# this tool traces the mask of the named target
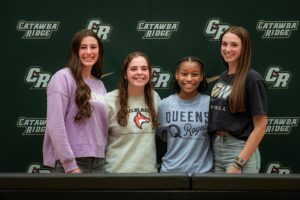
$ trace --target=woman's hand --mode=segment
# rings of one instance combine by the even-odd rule
[[[78,173],[82,173],[80,169],[78,168],[77,168],[67,173],[74,173],[74,174]]]
[[[226,173],[229,174],[241,174],[242,173],[241,169],[238,169],[232,165],[230,166],[226,169]]]

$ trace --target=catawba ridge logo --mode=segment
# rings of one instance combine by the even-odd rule
[[[298,127],[299,117],[268,117],[268,121],[267,125],[266,134],[273,135],[289,135],[293,127]]]
[[[37,162],[31,162],[33,163],[29,163],[26,170],[27,173],[51,173],[50,169],[48,168],[43,167],[43,166],[41,163]]]
[[[169,87],[172,75],[170,72],[164,71],[163,71],[162,67],[158,66],[153,66],[151,68],[151,72],[152,78],[151,80],[155,89],[168,89]]]
[[[19,31],[23,31],[25,32],[22,38],[25,39],[49,39],[51,36],[53,31],[58,31],[59,26],[60,22],[56,21],[29,21],[19,20],[17,24],[16,29]]]
[[[287,89],[288,87],[288,83],[290,82],[292,75],[293,74],[288,71],[286,71],[282,70],[282,67],[277,65],[271,65],[273,66],[269,66],[265,74],[265,80],[267,84],[270,84],[270,89]]]
[[[285,39],[289,38],[292,32],[293,31],[298,29],[298,27],[299,21],[269,21],[259,20],[257,23],[256,29],[259,31],[264,31],[264,33],[262,36],[263,39]]]
[[[282,166],[281,162],[277,161],[271,161],[273,162],[269,162],[266,169],[266,174],[291,174],[292,172],[291,168],[290,167],[286,167]]]
[[[142,39],[169,39],[174,31],[177,31],[179,26],[179,22],[153,22],[139,21],[137,25],[137,31],[144,31],[145,33]]]
[[[112,31],[112,25],[108,24],[104,24],[100,18],[92,18],[94,19],[90,19],[87,23],[86,28],[95,32],[101,40],[102,41],[109,41],[109,37]]]
[[[212,18],[207,21],[207,24],[204,30],[204,34],[211,37],[210,41],[219,41],[220,38],[222,34],[229,26],[229,24],[227,23],[222,23],[221,19],[217,18]]]
[[[30,66],[26,74],[24,79],[25,83],[30,84],[33,86],[29,89],[42,89],[46,88],[49,81],[50,81],[51,75],[49,72],[43,72],[42,68],[39,66]]]
[[[23,131],[22,135],[43,135],[45,131],[46,127],[46,119],[44,118],[30,118],[21,116],[21,117],[18,118],[16,126],[20,128],[25,128],[24,133]]]

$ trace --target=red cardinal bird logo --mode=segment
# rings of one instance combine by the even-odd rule
[[[139,112],[136,113],[138,114],[134,117],[134,121],[137,127],[141,129],[142,129],[143,122],[144,123],[149,123],[150,121],[151,120],[147,117],[143,115]]]

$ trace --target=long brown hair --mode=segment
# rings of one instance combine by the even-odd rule
[[[154,108],[153,99],[153,92],[154,94],[153,86],[151,80],[151,70],[150,61],[147,55],[141,52],[134,52],[127,55],[123,62],[123,66],[121,72],[121,77],[118,83],[118,95],[116,103],[117,109],[118,109],[117,114],[117,120],[120,126],[127,126],[128,122],[129,111],[128,104],[128,96],[129,98],[128,89],[128,82],[125,78],[129,64],[133,59],[140,56],[145,58],[146,59],[149,70],[150,75],[149,76],[150,78],[148,82],[145,86],[144,91],[145,103],[150,111],[151,119],[153,128],[157,127],[158,123],[157,124],[156,112]]]
[[[249,70],[251,63],[251,41],[250,36],[247,30],[244,28],[240,26],[231,26],[222,34],[220,42],[222,43],[223,36],[227,33],[232,33],[239,37],[241,40],[242,46],[241,53],[238,64],[234,82],[233,81],[232,91],[229,98],[230,111],[234,113],[237,112],[242,112],[246,110],[245,103],[246,93],[245,95],[246,82],[247,74]],[[228,69],[228,65],[222,57],[223,61],[227,67]]]
[[[82,29],[75,34],[72,39],[68,53],[66,65],[70,70],[75,80],[77,87],[76,92],[76,96],[75,100],[78,107],[78,111],[73,121],[79,121],[83,119],[89,118],[93,109],[89,101],[91,93],[91,91],[89,87],[84,81],[81,74],[82,68],[82,64],[79,57],[79,49],[82,41],[85,37],[89,36],[93,37],[97,40],[99,48],[99,56],[97,61],[92,68],[91,74],[98,79],[100,79],[102,75],[102,69],[103,47],[101,41],[97,35],[97,34],[90,30],[86,29]]]

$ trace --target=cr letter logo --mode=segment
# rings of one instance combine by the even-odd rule
[[[37,66],[33,66],[35,67],[30,67],[30,68],[27,73],[25,78],[25,82],[33,84],[32,89],[39,89],[46,88],[49,81],[51,77],[51,74],[47,72],[45,72],[43,73],[41,68]]]
[[[269,67],[266,73],[265,78],[266,82],[272,84],[270,88],[273,89],[284,88],[288,88],[288,84],[291,78],[291,73],[287,71],[282,71],[281,67],[279,66],[272,66],[270,67]]]

